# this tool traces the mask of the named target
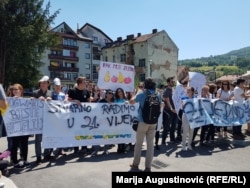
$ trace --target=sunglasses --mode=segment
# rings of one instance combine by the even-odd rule
[[[138,86],[138,88],[145,88],[142,86]]]

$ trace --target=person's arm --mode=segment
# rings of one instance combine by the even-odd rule
[[[136,103],[135,98],[135,96],[134,96],[129,100],[129,104],[135,104]]]
[[[250,95],[248,95],[244,93],[243,92],[242,97],[244,97],[246,99],[250,98]]]
[[[5,109],[6,109],[8,105],[7,104],[7,100],[6,99],[2,99],[1,101],[0,99],[0,108]]]
[[[0,85],[0,108],[5,109],[6,109],[8,105],[7,102],[5,92],[1,84]]]

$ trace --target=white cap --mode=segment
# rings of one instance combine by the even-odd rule
[[[55,78],[53,81],[54,85],[60,86],[61,84],[61,82],[59,78]]]
[[[38,81],[41,82],[49,81],[49,77],[45,75],[46,76],[44,76]]]

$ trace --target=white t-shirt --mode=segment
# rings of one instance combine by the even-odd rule
[[[219,94],[219,99],[227,101],[229,101],[230,97],[230,91],[227,91],[223,90],[220,88],[217,92],[218,96]]]
[[[234,91],[234,99],[239,102],[244,102],[245,98],[244,100],[244,97],[240,96],[244,93],[244,90],[237,86],[235,87],[233,93]]]

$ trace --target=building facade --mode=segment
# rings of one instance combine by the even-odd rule
[[[102,50],[103,60],[110,62],[122,63],[132,65],[134,65],[136,73],[135,73],[137,81],[141,81],[145,80],[145,78],[150,76],[156,79],[157,83],[162,83],[166,81],[167,77],[173,76],[177,76],[178,52],[178,48],[172,40],[164,30],[159,32],[153,28],[152,33],[143,35],[139,32],[136,36],[132,35],[128,35],[126,39],[123,40],[120,36],[117,40],[111,43],[107,43],[105,47],[104,46]]]
[[[61,79],[62,84],[70,88],[75,84],[75,81],[78,76],[85,76],[89,80],[96,82],[98,78],[97,66],[99,65],[101,58],[101,48],[108,42],[112,42],[112,40],[104,33],[99,29],[87,23],[80,29],[75,32],[64,22],[59,25],[51,30],[50,32],[53,32],[59,36],[60,40],[60,44],[56,47],[47,49],[44,54],[42,61],[45,65],[40,68],[40,72],[44,75],[48,75],[50,78],[52,80],[57,77]]]
[[[61,40],[60,44],[55,48],[47,49],[42,60],[45,64],[40,68],[40,72],[44,75],[48,75],[52,81],[56,77],[60,78],[63,85],[71,88],[75,83],[75,79],[79,76],[84,76],[89,80],[97,83],[98,77],[98,67],[101,60],[104,61],[128,64],[135,66],[135,82],[144,81],[146,77],[151,76],[155,78],[158,83],[164,83],[168,77],[177,75],[178,52],[178,48],[172,40],[164,30],[158,32],[157,29],[153,29],[152,33],[143,35],[139,32],[136,36],[132,35],[128,35],[126,39],[122,39],[122,37],[118,37],[116,41],[114,41],[98,28],[88,23],[87,23],[75,32],[64,22],[51,30],[59,36]]]

